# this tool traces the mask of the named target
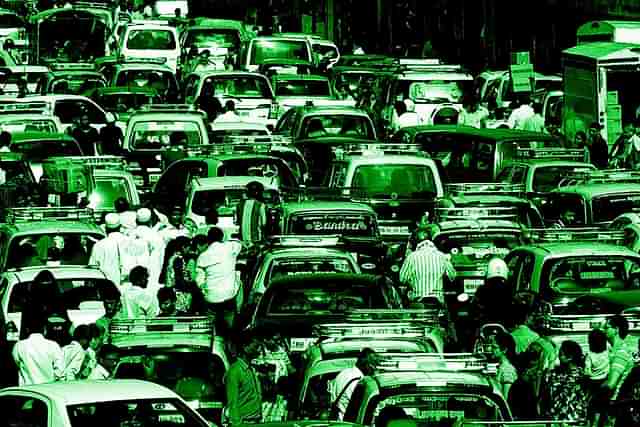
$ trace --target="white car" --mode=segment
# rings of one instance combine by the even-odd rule
[[[79,117],[84,113],[88,114],[90,125],[99,131],[105,125],[107,121],[106,111],[92,100],[84,96],[65,94],[51,94],[47,95],[28,96],[24,98],[15,99],[14,102],[27,103],[44,103],[60,121],[64,130],[72,126],[75,119]]]
[[[166,65],[175,73],[181,53],[180,45],[176,28],[166,25],[146,23],[140,24],[129,24],[124,32],[122,39],[120,40],[119,55],[128,58],[166,58]]]
[[[108,279],[98,268],[66,265],[45,267],[55,276],[66,309],[73,326],[93,323],[105,314],[104,306],[100,297],[100,287],[107,285]],[[22,309],[33,300],[31,295],[32,290],[31,286],[35,277],[42,271],[43,266],[12,270],[4,273],[0,283],[1,296],[0,301],[1,312],[0,317],[7,331],[7,340],[12,341],[17,341],[19,337]]]
[[[168,426],[209,427],[208,423],[182,399],[172,391],[160,385],[145,381],[131,380],[61,382],[8,388],[0,390],[0,410],[5,424],[11,426],[72,427],[98,425],[111,427],[122,426]]]

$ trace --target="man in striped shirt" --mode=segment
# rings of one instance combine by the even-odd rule
[[[419,301],[425,297],[435,297],[444,305],[444,286],[443,281],[445,276],[450,280],[455,279],[456,273],[448,255],[441,252],[435,246],[429,239],[432,237],[430,232],[426,231],[424,240],[417,244],[416,248],[405,259],[400,272],[400,281],[410,287],[409,298],[413,301]]]
[[[264,185],[257,181],[253,181],[247,184],[247,198],[240,202],[237,208],[236,221],[239,226],[240,235],[242,242],[256,243],[263,240],[267,219],[266,205],[263,200]]]

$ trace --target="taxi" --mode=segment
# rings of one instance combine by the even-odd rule
[[[120,40],[117,52],[119,56],[138,58],[163,58],[171,71],[175,74],[177,70],[181,52],[177,29],[168,25],[163,25],[159,23],[147,22],[143,22],[137,23],[132,23],[128,24]]]
[[[463,182],[490,182],[495,181],[501,171],[516,159],[518,149],[523,148],[529,149],[552,148],[560,148],[560,142],[550,135],[546,134],[507,129],[479,129],[467,126],[436,125],[432,126],[413,126],[400,129],[392,138],[390,142],[408,144],[417,144],[434,159],[441,163],[447,177],[442,178],[452,183]]]
[[[276,120],[275,113],[275,97],[269,80],[263,74],[237,71],[209,71],[208,70],[191,72],[183,81],[185,103],[194,104],[208,89],[217,98],[223,106],[228,99],[234,101],[237,114],[244,120],[252,122],[275,124]]]
[[[192,25],[188,25],[181,33],[181,40],[183,64],[185,63],[185,59],[188,52],[191,47],[196,47],[199,53],[207,49],[211,53],[209,60],[216,69],[224,70],[227,57],[234,51],[239,51],[241,43],[251,38],[241,21],[224,19],[196,18]]]
[[[554,312],[567,306],[577,298],[587,294],[593,294],[630,289],[633,285],[632,275],[640,269],[640,255],[621,245],[624,238],[623,232],[614,232],[591,228],[583,229],[551,229],[530,231],[533,243],[515,248],[505,258],[510,274],[510,282],[514,293],[527,293],[535,295],[549,304]]]
[[[381,354],[375,375],[362,378],[357,384],[344,414],[343,420],[368,426],[375,425],[377,417],[383,408],[390,406],[400,407],[408,415],[419,422],[437,423],[445,421],[450,422],[462,419],[466,422],[492,422],[512,420],[511,412],[494,376],[497,366],[487,361],[484,357],[472,355],[408,353],[394,354]]]
[[[65,156],[83,156],[82,149],[76,140],[67,133],[34,132],[30,131],[12,135],[12,140],[10,146],[11,151],[22,155],[24,160],[28,162],[29,166],[32,170],[35,177],[38,182],[43,174],[43,166],[49,158]]]
[[[590,163],[585,162],[585,151],[581,149],[550,148],[552,149],[518,149],[515,160],[501,170],[496,179],[499,182],[524,185],[524,191],[531,197],[538,197],[556,189],[563,179],[568,175],[596,170],[595,166]]]
[[[209,421],[219,422],[225,397],[223,381],[224,375],[229,366],[223,338],[216,335],[212,319],[205,317],[159,317],[150,319],[113,320],[110,326],[110,342],[120,350],[120,360],[115,369],[114,378],[147,380],[166,385],[184,399],[190,407],[194,409]]]
[[[92,266],[66,265],[66,260],[73,260],[71,254],[67,254],[68,258],[55,265],[46,267],[55,277],[62,301],[73,327],[83,324],[93,323],[105,314],[101,296],[102,287],[109,286],[109,282],[105,275],[99,269]],[[0,322],[7,334],[6,340],[13,343],[20,339],[22,312],[34,299],[33,292],[38,290],[33,288],[33,280],[43,269],[42,265],[33,267],[26,267],[5,272],[1,277],[0,288],[2,295],[0,299]]]
[[[170,147],[170,139],[172,134],[181,134],[186,140],[186,145],[191,147],[209,144],[208,133],[205,114],[189,105],[153,105],[146,106],[132,115],[128,121],[124,135],[123,148],[128,152],[127,159],[130,164],[130,170],[136,178],[136,185],[140,188],[149,188],[159,179],[161,172],[161,153]]]
[[[405,242],[409,234],[409,227],[427,211],[432,211],[435,200],[444,195],[444,189],[436,163],[415,147],[407,144],[369,144],[335,149],[336,160],[330,166],[326,181],[330,188],[351,188],[355,191],[344,190],[355,199],[370,205],[377,214],[381,233],[384,241],[394,243]]]
[[[294,141],[318,139],[329,137],[345,137],[375,140],[377,136],[374,124],[368,114],[363,110],[353,107],[331,107],[315,106],[311,104],[303,106],[291,108],[280,117],[275,127],[274,133],[291,137]]]
[[[78,64],[59,64],[51,66],[51,71],[39,79],[35,90],[39,95],[56,94],[65,94],[84,95],[90,90],[107,86],[107,82],[105,78],[101,73],[97,72],[92,64],[80,63]]]
[[[33,207],[8,209],[4,223],[0,225],[0,272],[14,271],[29,266],[41,266],[56,265],[68,257],[66,263],[73,265],[87,265],[93,244],[105,237],[105,233],[94,221],[94,213],[88,209],[64,208]]]
[[[225,176],[221,177],[194,177],[188,185],[184,217],[184,226],[194,232],[200,227],[204,226],[207,212],[211,209],[216,209],[219,216],[218,226],[224,231],[227,237],[237,234],[239,230],[235,218],[237,206],[246,194],[247,184],[256,181],[262,183],[265,189],[264,199],[268,202],[278,199],[278,189],[272,179],[264,177],[232,176]]]
[[[134,380],[91,381],[82,380],[78,381],[61,382],[6,388],[0,391],[0,403],[4,418],[9,425],[20,425],[26,422],[43,427],[74,427],[87,424],[101,423],[106,420],[114,425],[140,424],[140,414],[145,414],[149,425],[157,424],[186,425],[197,427],[208,427],[208,422],[197,413],[181,398],[177,394],[162,386],[151,382]]]
[[[296,357],[301,358],[304,351],[317,339],[312,337],[314,325],[346,321],[347,316],[354,309],[401,309],[400,296],[392,283],[383,277],[363,274],[331,273],[316,273],[314,274],[299,274],[282,277],[272,280],[257,305],[250,324],[249,329],[259,334],[277,330],[289,341],[289,352],[297,353]]]
[[[256,263],[255,272],[252,273],[249,281],[251,285],[249,290],[248,301],[252,303],[258,300],[272,281],[279,277],[284,277],[298,274],[327,273],[348,273],[359,274],[361,270],[356,257],[342,247],[338,236],[302,236],[290,235],[288,236],[274,236],[269,239],[265,248],[259,255]]]
[[[606,227],[622,214],[634,212],[640,207],[640,174],[633,171],[589,171],[584,174],[580,171],[577,175],[587,176],[572,182],[570,178],[566,186],[562,184],[545,196],[541,209],[546,222],[551,223],[558,220],[569,208],[575,215],[574,222],[567,226],[593,226]]]

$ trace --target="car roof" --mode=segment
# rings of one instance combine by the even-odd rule
[[[34,392],[50,398],[58,402],[62,402],[66,405],[76,405],[85,403],[118,401],[132,399],[156,399],[177,398],[176,394],[170,390],[154,383],[136,380],[119,380],[97,381],[84,380],[80,381],[59,382],[8,388],[3,390],[4,393],[13,391],[17,392],[26,391]]]
[[[239,121],[238,122],[228,121],[219,121],[217,122],[213,122],[210,126],[211,131],[230,130],[268,130],[267,126],[263,123]]]
[[[20,235],[30,235],[45,234],[55,232],[59,232],[62,228],[64,232],[77,233],[95,233],[104,235],[104,231],[97,224],[88,222],[74,221],[38,220],[40,221],[34,221],[18,222],[14,224],[1,224],[0,227],[11,229]]]
[[[563,187],[558,189],[555,189],[550,193],[555,194],[564,194],[571,193],[581,195],[587,198],[591,198],[609,194],[624,193],[640,193],[640,186],[636,183],[587,183],[585,184],[581,184]]]
[[[188,31],[192,29],[236,29],[242,32],[243,30],[243,23],[238,20],[221,19],[207,18],[196,18],[193,24],[186,27],[185,31]]]
[[[254,72],[240,71],[211,70],[205,70],[201,70],[190,73],[190,75],[196,75],[204,79],[210,77],[253,77],[268,80],[267,77],[262,74]]]
[[[609,243],[590,242],[582,241],[573,241],[569,242],[541,242],[532,244],[515,249],[528,248],[541,251],[546,254],[553,257],[599,255],[632,257],[640,260],[639,254],[625,247]]]
[[[354,115],[358,116],[369,117],[366,112],[358,108],[350,106],[342,106],[338,107],[334,106],[298,106],[294,108],[302,110],[304,116],[315,115]]]
[[[275,189],[271,179],[263,177],[245,176],[224,176],[220,177],[193,178],[193,181],[196,191],[214,189],[246,187],[251,182],[259,182],[267,189]]]
[[[12,139],[12,143],[28,142],[41,141],[49,141],[53,140],[60,141],[71,141],[75,142],[75,139],[69,135],[65,133],[59,133],[37,132],[21,132],[13,135]]]
[[[278,81],[297,81],[301,80],[308,81],[318,81],[329,82],[329,79],[327,77],[315,75],[288,74],[277,74],[272,77],[273,80]]]
[[[346,201],[328,201],[324,200],[322,201],[311,201],[291,202],[283,204],[283,209],[289,213],[292,214],[303,212],[324,211],[332,211],[351,210],[363,213],[374,214],[373,210],[368,204]]]
[[[374,275],[350,273],[306,273],[287,276],[281,276],[272,280],[269,285],[269,289],[275,289],[280,287],[287,288],[301,288],[319,286],[326,284],[347,288],[353,286],[364,286],[379,287],[379,277]]]
[[[47,268],[54,276],[57,279],[77,278],[79,277],[95,279],[106,279],[104,273],[95,266],[86,266],[63,265],[59,266],[47,266]],[[10,272],[21,282],[26,282],[31,281],[42,271],[43,267],[41,266],[36,266],[32,267],[26,267],[17,269]]]
[[[513,232],[522,232],[522,228],[517,222],[505,220],[475,220],[461,219],[459,220],[452,220],[440,221],[435,223],[438,228],[438,233],[465,232],[502,232],[506,231]]]
[[[266,253],[274,258],[299,257],[308,257],[308,258],[317,256],[330,257],[336,257],[351,258],[351,254],[344,250],[326,247],[274,247]]]
[[[619,306],[621,309],[640,306],[640,289],[634,289],[632,290],[616,291],[594,294],[585,295],[579,298],[581,299],[598,300],[604,301]]]
[[[408,133],[414,136],[421,133],[432,134],[437,134],[439,133],[446,134],[472,136],[480,137],[487,140],[503,141],[507,140],[511,141],[516,140],[553,140],[553,136],[546,134],[532,132],[520,130],[499,128],[495,129],[484,128],[480,129],[470,126],[448,125],[419,125],[402,128],[402,132]]]
[[[132,62],[117,63],[115,66],[118,71],[127,70],[139,70],[160,71],[173,74],[172,70],[168,65],[155,63],[139,62],[132,61]]]
[[[148,111],[138,110],[133,113],[130,118],[130,122],[146,120],[165,120],[174,122],[179,121],[196,121],[203,120],[203,114],[200,110],[184,111],[169,111],[165,112],[155,111]]]
[[[54,71],[50,71],[50,76],[55,78],[59,77],[72,76],[85,76],[89,75],[92,77],[99,77],[104,78],[103,74],[97,71],[93,70],[58,70]]]
[[[443,371],[429,371],[431,372],[409,371],[385,372],[374,375],[373,377],[380,388],[392,388],[401,385],[416,385],[417,381],[426,382],[430,381],[439,382],[445,382],[448,384],[493,387],[489,380],[482,374],[464,372],[460,372],[441,370]]]
[[[129,86],[108,86],[110,87],[97,88],[95,92],[100,95],[117,94],[125,94],[129,93],[142,94],[147,94],[152,96],[157,95],[157,90],[153,88],[149,87]]]
[[[435,165],[433,159],[427,157],[417,156],[409,154],[404,155],[372,154],[374,155],[362,154],[355,155],[346,155],[345,159],[357,166],[371,164],[394,164],[417,165]]]

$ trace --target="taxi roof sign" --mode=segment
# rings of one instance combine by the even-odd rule
[[[347,315],[346,319],[351,322],[374,321],[407,321],[425,323],[438,323],[445,313],[441,308],[429,308],[425,309],[355,309],[350,311]]]
[[[445,186],[446,191],[450,194],[457,195],[513,195],[520,196],[525,193],[525,188],[524,184],[518,184],[495,182],[497,183],[452,183]]]
[[[146,112],[171,113],[199,112],[202,112],[195,105],[185,104],[147,104],[140,107],[141,108],[137,111]]]
[[[270,246],[293,247],[334,247],[339,245],[343,241],[341,236],[337,235],[327,235],[323,236],[317,235],[275,235],[268,238],[268,243]]]
[[[104,156],[68,156],[61,159],[61,160],[75,162],[94,169],[96,169],[126,170],[127,166],[126,160],[120,156],[114,156],[106,155]],[[55,162],[55,158],[51,160]]]
[[[67,220],[88,221],[92,222],[95,221],[94,211],[92,209],[84,208],[58,207],[30,207],[28,208],[7,208],[5,217],[7,223],[18,223],[35,221],[40,220]]]
[[[529,233],[532,240],[538,242],[565,242],[569,241],[576,242],[602,242],[606,243],[619,244],[624,242],[625,233],[621,230],[605,230],[593,227],[586,227],[584,228],[548,229],[530,229]]]
[[[16,113],[19,114],[24,114],[35,113],[40,114],[45,113],[52,114],[51,106],[49,103],[41,101],[32,101],[28,102],[15,102],[3,104],[0,104],[0,112],[10,114]]]
[[[54,62],[49,65],[49,68],[53,71],[95,71],[96,69],[94,63],[60,63]]]
[[[439,207],[435,209],[435,216],[438,221],[471,220],[469,221],[490,220],[501,220],[518,222],[518,210],[514,207],[483,207],[445,208]]]
[[[611,170],[580,170],[568,172],[563,174],[563,178],[558,187],[562,187],[570,185],[589,184],[595,184],[599,183],[603,184],[610,183],[640,183],[640,171],[630,170],[613,169]]]
[[[381,370],[394,371],[409,371],[432,372],[443,371],[466,372],[478,372],[488,374],[496,374],[498,364],[490,361],[483,354],[465,353],[382,353],[377,356],[376,367]]]
[[[122,320],[113,320],[110,327],[111,344],[121,347],[142,345],[160,340],[166,342],[169,347],[177,341],[181,343],[208,347],[212,346],[215,333],[214,320],[208,317],[195,317],[188,317],[144,318]]]
[[[370,337],[380,338],[385,337],[425,337],[425,327],[418,324],[409,322],[391,322],[379,321],[377,322],[349,323],[336,323],[315,325],[313,328],[313,335],[320,338],[329,338],[340,339]]]
[[[574,161],[578,162],[586,160],[586,151],[582,149],[552,148],[517,148],[516,159],[521,160],[536,160],[540,159],[549,160],[557,160]]]
[[[378,156],[387,155],[410,155],[428,157],[427,153],[423,151],[421,145],[417,144],[397,143],[355,143],[351,144],[347,144],[337,147],[332,147],[332,150],[339,161],[347,155]]]

